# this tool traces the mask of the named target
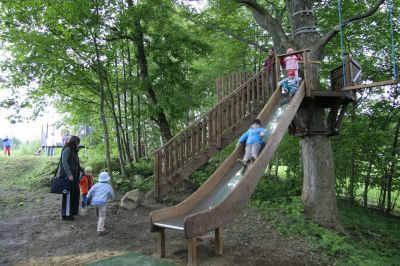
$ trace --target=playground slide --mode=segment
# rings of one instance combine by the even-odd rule
[[[264,137],[266,145],[255,162],[251,165],[245,167],[236,161],[238,158],[242,158],[244,151],[243,145],[238,146],[234,151],[204,184],[194,193],[182,202],[174,206],[152,212],[150,215],[151,231],[156,231],[160,229],[171,229],[183,231],[186,238],[189,239],[228,224],[232,220],[239,215],[244,207],[246,202],[253,192],[285,133],[297,111],[305,95],[305,86],[303,82],[288,105],[287,99],[283,97],[280,90],[276,91],[260,113],[257,118],[261,120],[263,127],[266,128],[268,133]]]

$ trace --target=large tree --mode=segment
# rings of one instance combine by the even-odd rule
[[[339,32],[340,27],[336,24],[331,25],[331,29],[325,35],[320,35],[316,28],[318,22],[313,11],[323,5],[329,7],[328,3],[321,3],[320,1],[300,0],[272,1],[242,0],[236,0],[235,2],[248,8],[252,13],[254,18],[258,25],[268,32],[275,47],[282,52],[287,47],[293,47],[297,49],[310,49],[310,60],[322,60],[325,55],[325,47]],[[333,155],[329,136],[323,135],[308,135],[300,140],[302,151],[304,174],[302,200],[305,205],[306,216],[310,217],[316,222],[327,227],[337,227],[337,212]],[[344,19],[344,25],[368,17],[378,10],[385,1],[381,0],[359,7],[365,11]],[[311,127],[322,128],[326,126],[326,116],[323,107],[318,107],[313,110],[311,122]],[[319,72],[313,68],[310,86],[316,90],[319,86]],[[301,108],[298,113],[299,121],[307,121],[310,113],[309,108]]]

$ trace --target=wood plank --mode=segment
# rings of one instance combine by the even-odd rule
[[[275,60],[275,66],[274,77],[275,75],[276,85],[280,79],[280,57],[277,57],[276,55]]]
[[[242,98],[240,92],[239,92],[237,93],[236,94],[236,106],[235,110],[236,108],[235,120],[239,122],[240,120],[240,109],[241,103],[240,105],[241,99]]]
[[[160,157],[161,155],[159,150],[157,153],[156,151],[154,158],[155,158],[154,165],[154,196],[155,198],[159,198],[160,194],[159,193],[160,182],[161,174],[161,168],[162,170],[160,163]]]
[[[251,111],[251,90],[252,82],[250,82],[246,87],[246,115],[250,113]]]
[[[336,125],[336,120],[338,115],[338,111],[340,107],[340,101],[335,101],[334,105],[332,106],[328,115],[327,120],[328,127],[330,130],[334,130]]]
[[[247,86],[246,86],[241,89],[241,118],[244,118],[246,113],[246,94]]]
[[[306,96],[309,97],[311,96],[312,89],[311,72],[310,64],[309,59],[309,54],[308,52],[304,52],[303,56],[304,62],[304,78],[306,85]]]
[[[236,94],[234,94],[231,100],[230,107],[231,105],[231,111],[230,115],[231,119],[231,126],[237,123],[238,121],[236,119]]]
[[[206,147],[208,145],[207,138],[207,131],[208,133],[207,126],[207,120],[203,120],[202,122],[201,129],[201,145],[202,149]]]
[[[232,98],[230,98],[226,103],[226,123],[224,127],[225,129],[231,126],[232,124],[231,114],[232,110],[231,111],[232,106],[231,102]]]
[[[341,127],[342,122],[346,112],[348,105],[348,103],[347,103],[343,105],[338,118],[335,126],[335,129],[340,129]]]
[[[384,81],[374,82],[366,84],[360,84],[352,86],[347,86],[341,89],[344,91],[354,90],[361,89],[376,87],[384,86],[388,85],[392,85],[400,83],[400,80],[386,80]]]
[[[214,132],[213,123],[213,112],[212,112],[208,114],[207,119],[207,136],[208,138],[207,143],[211,143],[213,139],[213,130]]]
[[[261,86],[261,98],[263,101],[266,97],[265,96],[267,91],[266,90],[266,86],[264,85],[268,84],[267,77],[268,79],[267,73],[265,70],[263,73],[262,71]]]
[[[192,237],[194,238],[187,239],[188,258],[188,265],[192,266],[196,266],[198,265],[197,256],[197,244],[196,237]]]
[[[165,256],[165,229],[163,228],[159,228],[156,232],[157,239],[156,248],[156,253],[159,258],[164,258]]]
[[[222,227],[219,227],[215,229],[215,253],[218,255],[222,255],[223,253],[223,236]]]
[[[164,176],[168,176],[171,172],[172,164],[171,144],[165,146],[164,153],[165,151],[164,158]]]

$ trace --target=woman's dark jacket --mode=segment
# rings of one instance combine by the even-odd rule
[[[73,176],[75,180],[79,180],[80,174],[81,169],[77,152],[69,147],[65,147],[62,151],[60,165],[57,174],[58,177],[65,178],[71,176]]]

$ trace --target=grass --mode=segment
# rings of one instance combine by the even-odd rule
[[[1,189],[8,190],[13,188],[21,190],[28,190],[43,180],[50,179],[54,172],[57,166],[58,158],[52,157],[19,156],[17,157],[2,157],[0,160],[0,171]]]
[[[304,219],[303,213],[304,209],[299,197],[296,183],[290,183],[291,180],[281,179],[273,181],[266,181],[260,183],[252,200],[252,205],[260,208],[263,216],[277,232],[283,235],[295,236],[303,238],[307,241],[314,251],[322,254],[325,259],[322,263],[328,265],[400,265],[400,252],[398,248],[400,245],[400,217],[386,217],[372,209],[367,209],[357,205],[351,205],[345,201],[340,201],[338,205],[339,214],[339,218],[347,233],[345,234],[323,228],[311,221]],[[294,194],[298,196],[290,196]]]

